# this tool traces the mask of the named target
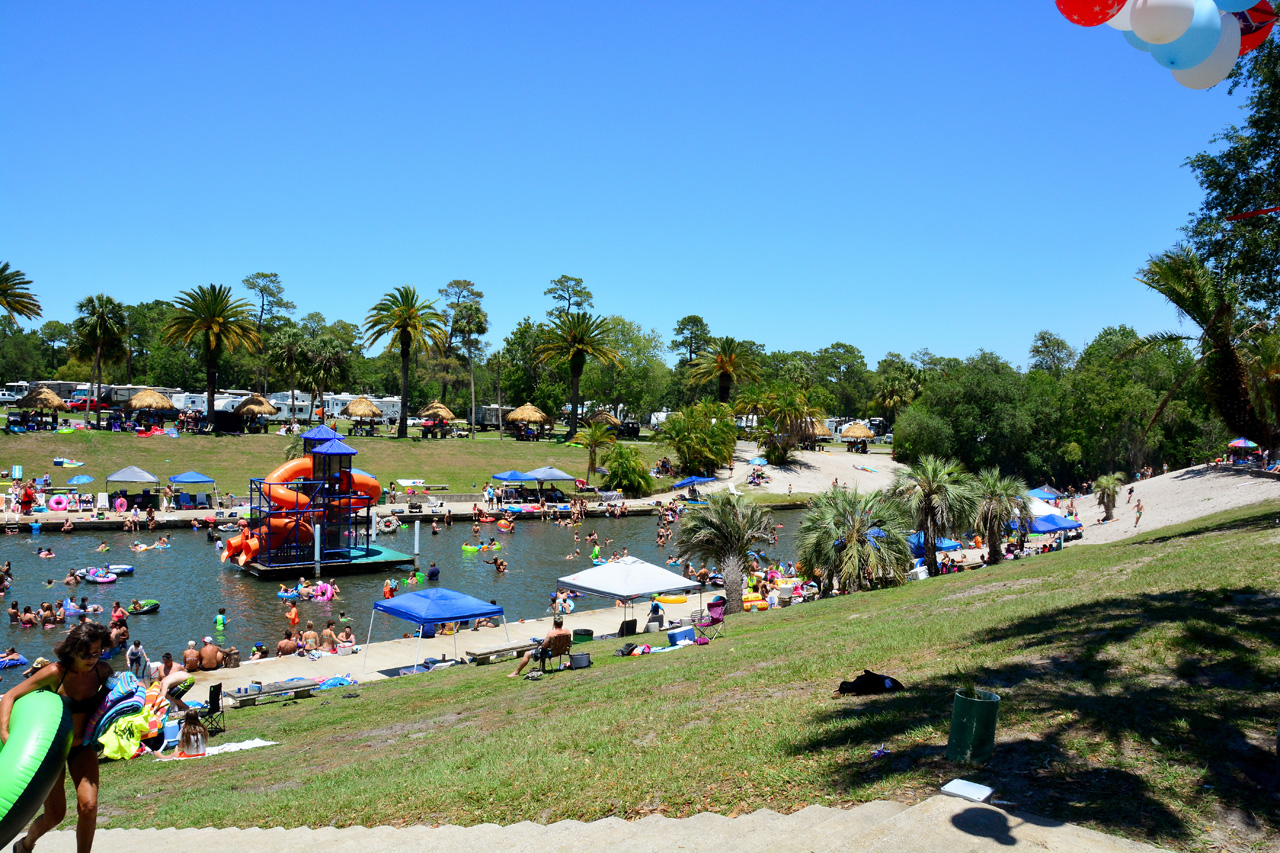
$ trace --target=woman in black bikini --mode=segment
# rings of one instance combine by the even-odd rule
[[[111,641],[105,626],[91,622],[77,625],[55,649],[58,661],[42,668],[7,693],[0,701],[0,743],[8,740],[10,715],[15,701],[25,694],[42,689],[53,691],[66,698],[72,715],[72,744],[62,776],[45,801],[43,812],[31,825],[26,836],[13,844],[13,853],[30,853],[38,839],[65,819],[67,805],[63,780],[69,769],[77,800],[77,850],[81,853],[91,850],[96,824],[99,778],[98,756],[95,747],[83,743],[88,720],[97,710],[108,693],[107,680],[113,670],[99,658]]]

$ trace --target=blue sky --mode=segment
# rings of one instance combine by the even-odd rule
[[[599,311],[625,316],[668,335],[680,316],[700,313],[715,332],[758,340],[771,349],[816,349],[838,340],[858,345],[872,364],[888,350],[966,356],[983,347],[1023,365],[1033,333],[1047,327],[1080,346],[1106,325],[1126,323],[1148,332],[1176,325],[1173,311],[1131,279],[1148,255],[1170,247],[1201,195],[1183,162],[1228,123],[1242,121],[1240,94],[1189,92],[1107,26],[1086,30],[1065,22],[1051,0],[1021,0],[1017,4],[729,3],[525,3],[1,4],[0,100],[7,116],[0,142],[0,257],[29,275],[50,319],[71,320],[76,298],[102,291],[133,303],[209,282],[233,284],[256,270],[278,272],[298,308],[358,322],[384,291],[407,282],[430,294],[453,277],[471,279],[484,291],[495,341],[526,314],[543,315],[547,282],[564,273],[584,278]]]

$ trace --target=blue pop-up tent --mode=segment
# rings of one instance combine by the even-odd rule
[[[1043,487],[1029,490],[1028,494],[1033,497],[1045,501],[1052,501],[1058,498],[1059,495]]]
[[[185,484],[210,484],[215,482],[214,478],[207,476],[195,471],[190,471],[180,474],[171,476],[167,479],[170,483]]]
[[[672,489],[684,488],[688,486],[693,485],[715,482],[717,478],[711,477],[704,477],[703,476],[690,476],[678,482],[673,484]]]
[[[492,479],[498,480],[504,482],[528,482],[535,481],[537,478],[529,474],[514,470],[493,474]]]
[[[371,638],[374,617],[381,612],[418,625],[420,629],[442,623],[457,622],[495,616],[502,617],[504,612],[502,607],[453,590],[438,587],[419,590],[376,602],[372,613],[366,647]],[[415,653],[415,667],[418,662],[423,630],[419,630],[418,644]],[[454,636],[454,657],[457,658],[457,632]],[[366,671],[368,656],[366,652],[365,663]],[[503,617],[504,632],[507,625]]]
[[[913,557],[919,558],[925,556],[924,536],[922,531],[917,531],[907,538],[908,543]],[[938,538],[935,542],[935,547],[937,551],[950,551],[962,548],[962,544],[946,538]]]
[[[1067,530],[1078,529],[1083,526],[1080,522],[1072,520],[1056,514],[1051,514],[1036,518],[1030,526],[1031,533],[1057,533]]]

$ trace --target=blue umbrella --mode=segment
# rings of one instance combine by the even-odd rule
[[[907,538],[913,556],[917,557],[921,557],[925,556],[924,544],[924,537],[922,532],[918,531]],[[939,537],[935,542],[935,549],[938,551],[950,551],[962,548],[961,544],[950,539]]]
[[[73,485],[77,485],[86,484],[94,481],[94,477],[87,475],[76,475],[68,480],[68,484]]]
[[[698,476],[690,476],[679,482],[673,484],[673,488],[677,489],[686,487],[692,485],[715,482],[715,478],[711,478]]]
[[[758,465],[763,466],[768,464],[767,460],[762,457],[757,457],[750,460],[748,464],[753,465]]]

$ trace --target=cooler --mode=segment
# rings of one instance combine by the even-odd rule
[[[695,640],[695,629],[691,626],[669,631],[667,631],[669,645],[675,645],[681,641],[686,640],[692,642]]]

